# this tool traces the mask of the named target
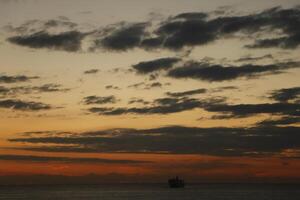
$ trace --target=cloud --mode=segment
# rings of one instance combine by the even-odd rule
[[[199,12],[185,13],[180,14],[174,17],[170,17],[166,20],[162,22],[160,26],[154,31],[153,37],[146,37],[142,43],[145,47],[152,48],[166,48],[176,50],[191,46],[204,45],[220,39],[239,37],[238,34],[247,36],[259,33],[263,35],[267,32],[281,32],[287,36],[269,40],[258,40],[260,41],[265,41],[259,43],[268,43],[268,45],[255,45],[255,47],[266,47],[295,48],[299,45],[300,39],[299,31],[297,28],[299,25],[300,11],[298,7],[286,9],[276,7],[271,9],[265,10],[263,12],[247,15],[239,15],[233,14],[230,16],[219,16],[215,18],[213,17],[207,18],[208,14]]]
[[[287,116],[277,119],[268,119],[258,122],[257,125],[266,126],[273,126],[284,125],[288,125],[295,124],[300,122],[300,117],[294,117]]]
[[[162,84],[159,82],[152,82],[154,83],[146,84],[144,89],[160,88],[162,87]]]
[[[140,114],[144,115],[155,114],[168,114],[185,111],[190,110],[192,110],[196,108],[201,108],[202,102],[196,99],[188,98],[160,98],[153,101],[151,106],[141,107],[132,107],[128,108],[124,107],[117,108],[107,107],[93,107],[88,109],[89,112],[101,115],[112,115],[133,114]]]
[[[251,104],[232,104],[234,105],[226,104],[211,104],[207,103],[203,108],[207,111],[212,112],[216,112],[224,114],[231,114],[226,116],[229,117],[233,117],[231,118],[240,117],[245,117],[258,114],[275,114],[279,115],[279,114],[283,115],[300,116],[300,106],[299,104],[291,103],[273,103]]]
[[[169,92],[165,93],[167,97],[158,98],[146,103],[140,100],[135,101],[135,99],[128,104],[137,103],[141,103],[145,106],[141,107],[92,107],[88,109],[89,112],[101,115],[112,115],[135,114],[143,115],[162,114],[168,114],[192,110],[197,109],[202,109],[208,112],[219,114],[213,117],[215,119],[224,119],[235,118],[248,117],[253,115],[262,114],[281,115],[296,116],[300,116],[300,106],[297,102],[293,103],[285,102],[268,103],[252,104],[230,104],[226,103],[226,98],[215,97],[209,98],[205,98],[199,99],[190,97],[191,95],[200,94],[207,92],[207,89],[198,89],[181,92]],[[228,89],[236,89],[236,87],[228,86],[227,88],[226,86],[210,90],[213,92],[219,92]]]
[[[127,88],[142,89],[147,90],[155,88],[160,88],[164,85],[166,86],[171,84],[169,83],[163,83],[165,84],[158,82],[152,82],[150,83],[140,82],[138,83],[132,84],[126,87],[129,87]]]
[[[122,160],[106,159],[98,158],[70,157],[57,157],[43,156],[23,155],[9,155],[11,154],[3,155],[4,154],[0,155],[0,160],[5,161],[11,161],[38,162],[54,162],[73,163],[90,163],[109,164],[135,164],[150,163],[146,161],[128,160]]]
[[[278,48],[289,49],[293,49],[297,48],[300,44],[300,32],[296,34],[291,36],[285,37],[276,38],[270,39],[262,39],[256,40],[254,44],[248,45],[247,45],[244,47],[251,48],[273,48],[277,47]]]
[[[208,13],[199,12],[181,13],[173,17],[172,16],[160,22],[157,27],[152,26],[150,22],[138,23],[127,23],[125,22],[111,25],[99,30],[92,30],[88,35],[92,36],[93,45],[88,48],[91,50],[100,49],[118,51],[124,51],[135,48],[153,49],[164,48],[175,50],[179,50],[185,47],[191,47],[199,45],[205,45],[220,39],[239,37],[238,35],[243,35],[250,38],[248,34],[266,35],[266,32],[281,32],[277,38],[269,39],[257,39],[254,44],[245,46],[251,48],[266,48],[273,47],[296,49],[300,43],[299,22],[300,11],[298,7],[286,9],[275,7],[262,12],[246,15],[237,15],[233,13],[229,16],[212,16]],[[81,33],[77,24],[66,19],[53,19],[46,21],[35,20],[29,21],[18,27],[11,27],[8,29],[22,35],[10,37],[7,41],[23,46],[27,46],[33,48],[46,48],[73,52],[81,49],[81,41],[86,35],[85,33]],[[61,29],[64,28],[64,32],[57,34],[50,34],[52,29]]]
[[[295,87],[291,88],[285,88],[273,91],[269,97],[271,99],[273,99],[279,102],[285,102],[293,100],[291,101],[296,101],[300,102],[300,87]]]
[[[287,69],[300,67],[300,64],[296,62],[290,62],[273,64],[265,65],[259,65],[247,64],[239,66],[226,66],[200,62],[191,61],[184,64],[184,66],[172,69],[168,72],[167,76],[174,78],[189,78],[196,79],[204,81],[212,82],[216,81],[216,82],[232,80],[240,78],[250,78],[267,74],[277,74],[282,72]]]
[[[39,102],[28,101],[24,101],[16,99],[7,99],[3,100],[0,100],[0,108],[6,108],[15,110],[28,111],[33,111],[48,110],[52,108],[50,105]]]
[[[146,105],[150,104],[150,102],[145,100],[141,98],[131,98],[128,102],[128,104],[141,104]]]
[[[22,75],[12,76],[0,75],[0,83],[11,83],[26,82],[34,79],[38,79],[41,77],[35,76],[31,76],[33,77]]]
[[[207,13],[197,12],[186,12],[188,13],[183,13],[179,14],[172,18],[175,19],[184,19],[188,20],[186,19],[191,20],[202,20],[208,17],[208,14]]]
[[[55,50],[62,50],[70,52],[75,52],[81,50],[81,42],[86,35],[87,34],[76,31],[73,31],[63,32],[55,34],[51,34],[47,32],[43,31],[39,32],[38,32],[28,35],[24,35],[14,36],[7,39],[10,42],[17,45],[38,49],[39,48],[43,48]]]
[[[44,144],[50,146],[36,146],[28,147],[32,150],[43,151],[57,151],[62,152],[66,151],[89,152],[119,152],[142,153],[159,153],[182,154],[201,154],[223,156],[251,156],[256,157],[276,155],[279,156],[285,149],[295,149],[300,148],[299,127],[275,127],[271,126],[265,127],[261,126],[250,128],[225,128],[221,127],[213,128],[187,127],[181,126],[169,126],[149,129],[113,129],[105,131],[81,133],[80,136],[56,137],[36,137],[14,138],[8,140],[11,142],[20,142],[30,144]],[[74,145],[74,147],[66,146],[61,145]]]
[[[109,96],[90,96],[84,97],[84,100],[83,100],[86,105],[95,104],[99,104],[116,103],[118,101],[119,101],[115,96],[111,95]]]
[[[119,86],[110,85],[106,85],[105,88],[108,89],[120,90],[122,88],[117,87]]]
[[[160,70],[165,70],[170,68],[173,67],[174,64],[180,61],[180,59],[178,58],[172,57],[169,57],[165,58],[161,58],[149,61],[140,62],[132,66],[137,72],[137,73],[144,74],[154,72]]]
[[[140,82],[138,83],[132,84],[127,87],[129,88],[133,88],[137,89],[140,88],[140,87],[145,85],[145,83],[144,82]]]
[[[5,97],[16,96],[23,94],[37,94],[45,92],[66,92],[70,90],[71,89],[66,88],[62,88],[61,85],[57,84],[43,84],[45,85],[37,86],[24,86],[12,87],[8,88],[0,86],[0,97],[1,95]]]
[[[92,49],[99,48],[103,48],[109,50],[120,51],[124,51],[137,47],[140,43],[145,33],[145,30],[147,23],[124,24],[123,23],[119,25],[121,26],[120,27],[114,28],[106,34],[103,38],[95,40],[94,43],[95,41],[94,47],[92,47]]]
[[[84,71],[84,74],[95,74],[99,72],[99,70],[97,69],[92,69]]]
[[[195,12],[180,13],[174,16],[170,16],[156,24],[152,24],[148,21],[140,23],[133,23],[123,22],[109,25],[101,29],[97,29],[89,30],[89,33],[82,33],[77,30],[82,30],[79,25],[66,19],[55,19],[47,21],[34,20],[30,22],[25,23],[19,27],[10,27],[11,30],[19,34],[19,35],[8,38],[9,42],[19,45],[34,48],[45,48],[57,50],[63,50],[71,52],[77,51],[81,49],[81,41],[86,35],[90,35],[91,43],[88,48],[91,52],[98,49],[106,51],[125,51],[136,48],[140,48],[148,50],[159,49],[180,50],[197,46],[206,45],[219,40],[244,37],[251,39],[256,38],[254,44],[246,45],[244,47],[253,48],[267,48],[272,47],[294,49],[298,47],[300,43],[300,32],[298,28],[300,25],[300,7],[286,8],[275,7],[261,12],[241,15],[233,12],[228,15],[215,15],[211,13]],[[54,30],[63,30],[61,33],[53,34]],[[274,33],[274,38],[269,39],[269,33]]]
[[[167,96],[176,97],[180,97],[189,96],[193,95],[206,93],[207,91],[206,89],[200,88],[201,89],[190,90],[182,92],[167,92],[166,94]]]
[[[37,90],[39,92],[65,92],[71,90],[67,88],[61,88],[61,85],[59,84],[45,84],[41,86],[36,86],[31,88],[34,90]]]
[[[5,96],[10,93],[10,89],[2,86],[0,86],[0,97]]]
[[[238,59],[234,61],[239,62],[253,62],[261,60],[269,59],[273,60],[275,58],[270,54],[265,55],[256,57],[249,56],[249,55]]]
[[[180,49],[186,46],[190,46],[203,45],[213,41],[217,39],[217,28],[212,24],[206,21],[201,18],[200,19],[186,18],[183,20],[176,20],[179,18],[174,18],[163,23],[156,31],[157,35],[162,39],[162,47],[175,50]]]

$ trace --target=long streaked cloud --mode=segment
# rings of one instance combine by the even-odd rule
[[[40,102],[30,101],[25,101],[17,99],[3,99],[5,100],[0,100],[0,108],[13,109],[13,110],[28,111],[33,111],[48,110],[53,108],[48,104],[45,104]]]
[[[283,88],[278,90],[272,91],[270,96],[268,97],[271,99],[273,99],[280,102],[296,101],[300,102],[300,87],[294,87],[290,88]]]
[[[161,87],[170,85],[170,83],[166,82],[168,83],[163,83],[159,82],[155,81],[157,82],[150,82],[148,83],[144,82],[140,82],[133,84],[127,86],[128,88],[141,89],[147,90],[157,88],[161,88]]]
[[[101,158],[75,157],[62,157],[44,156],[24,155],[1,154],[0,154],[0,160],[5,161],[11,161],[38,162],[54,162],[73,163],[90,163],[109,164],[135,164],[150,163],[146,161],[130,160],[123,160],[105,159]]]
[[[205,110],[210,112],[214,112],[224,114],[228,118],[245,117],[253,115],[262,114],[281,115],[300,116],[300,105],[296,103],[272,103],[250,104],[226,104],[223,103],[219,104],[206,104],[204,107]]]
[[[140,107],[121,107],[117,108],[109,107],[92,107],[88,109],[89,112],[101,115],[113,115],[134,114],[148,115],[153,114],[168,114],[180,112],[190,110],[192,110],[196,108],[201,108],[202,103],[203,102],[196,99],[190,98],[158,98],[160,99],[155,99],[150,106]]]
[[[261,126],[250,128],[225,128],[221,127],[213,128],[186,127],[182,126],[170,126],[148,129],[113,129],[105,131],[84,132],[78,135],[64,137],[64,136],[27,137],[13,138],[9,139],[10,142],[20,142],[33,145],[30,147],[24,147],[23,149],[38,151],[79,152],[121,152],[144,153],[160,153],[183,154],[202,154],[224,156],[252,156],[256,157],[273,155],[278,156],[287,149],[292,150],[296,150],[300,148],[299,127],[287,127]],[[38,144],[44,146],[34,146]]]
[[[99,69],[92,69],[84,71],[84,74],[95,74],[99,72]]]
[[[207,89],[201,88],[199,89],[191,90],[180,92],[168,92],[165,94],[171,97],[181,97],[194,95],[198,94],[202,94],[207,92]]]
[[[44,85],[36,86],[24,86],[10,87],[6,87],[0,86],[0,97],[7,97],[18,96],[24,94],[38,94],[42,93],[61,92],[66,92],[71,90],[68,88],[63,88],[62,85],[58,84],[42,84]]]
[[[262,39],[256,40],[254,44],[248,45],[245,46],[248,48],[272,48],[277,47],[285,49],[294,49],[298,47],[300,43],[300,31],[299,33],[295,33],[295,35],[288,36],[286,37],[282,37],[270,39]]]
[[[240,58],[234,61],[239,62],[254,62],[256,61],[268,59],[273,60],[274,58],[274,56],[270,54],[265,54],[267,55],[260,56],[256,56],[256,57],[248,55]]]
[[[178,58],[172,57],[168,57],[166,58],[161,58],[149,61],[146,61],[140,62],[132,66],[138,73],[144,74],[149,73],[160,70],[165,70],[170,68],[174,66],[173,65],[179,61],[181,60]]]
[[[119,101],[116,97],[112,95],[108,96],[97,96],[93,95],[95,96],[90,96],[84,97],[83,101],[86,105],[95,104],[99,104],[116,103],[118,101]]]
[[[0,75],[0,83],[12,83],[27,82],[34,79],[38,79],[41,77],[35,76],[30,76],[22,75],[10,76],[4,75]]]
[[[30,35],[24,35],[14,36],[7,39],[10,42],[17,45],[33,48],[35,49],[44,48],[56,50],[62,50],[70,52],[74,52],[82,50],[81,49],[81,42],[86,35],[87,34],[76,31],[71,31],[53,34],[47,32],[41,31],[42,32],[37,32]]]
[[[300,106],[298,103],[286,102],[265,103],[253,104],[231,104],[226,102],[226,98],[215,97],[209,98],[193,98],[189,95],[200,94],[207,91],[204,89],[199,89],[195,90],[174,93],[170,92],[165,94],[169,97],[164,97],[155,99],[151,102],[147,102],[143,107],[94,107],[88,108],[88,112],[100,115],[113,115],[136,114],[142,115],[163,114],[168,114],[175,113],[197,109],[201,109],[218,115],[213,118],[223,119],[230,118],[236,118],[247,117],[260,114],[281,115],[300,116]]]
[[[194,79],[211,82],[226,81],[232,80],[240,78],[251,78],[261,76],[267,74],[276,74],[281,73],[286,70],[292,68],[296,68],[300,67],[300,63],[296,62],[277,63],[273,64],[265,65],[260,65],[248,64],[237,66],[226,66],[215,64],[206,63],[200,62],[191,61],[184,64],[184,66],[171,69],[168,73],[167,76],[174,78],[189,78]]]
[[[257,125],[266,126],[273,126],[284,125],[288,125],[300,123],[300,118],[299,116],[297,117],[286,116],[278,119],[268,119],[258,122]]]

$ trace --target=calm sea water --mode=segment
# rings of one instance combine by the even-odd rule
[[[125,184],[121,185],[86,185],[64,186],[18,186],[12,187],[10,186],[0,187],[0,199],[11,200],[17,199],[42,200],[94,200],[146,200],[300,200],[300,185],[290,184],[210,184],[189,185],[183,189],[171,189],[164,185],[160,184],[134,185],[130,184]]]

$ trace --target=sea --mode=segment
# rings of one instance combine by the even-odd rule
[[[109,200],[300,200],[300,185],[296,184],[211,184],[196,184],[188,185],[184,188],[170,188],[165,184],[123,184],[101,185],[72,185],[28,186],[0,186],[0,200],[21,200],[25,199],[32,200]]]

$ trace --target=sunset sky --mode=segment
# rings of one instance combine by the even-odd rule
[[[63,177],[73,177],[72,181],[97,182],[96,177],[104,181],[161,182],[172,176],[179,175],[192,182],[211,181],[220,181],[224,182],[241,181],[300,182],[300,174],[300,5],[299,0],[187,0],[161,0],[157,1],[135,0],[90,0],[86,1],[72,0],[0,0],[0,184],[29,183],[36,181],[40,183],[65,181]],[[20,177],[28,177],[29,182]]]

